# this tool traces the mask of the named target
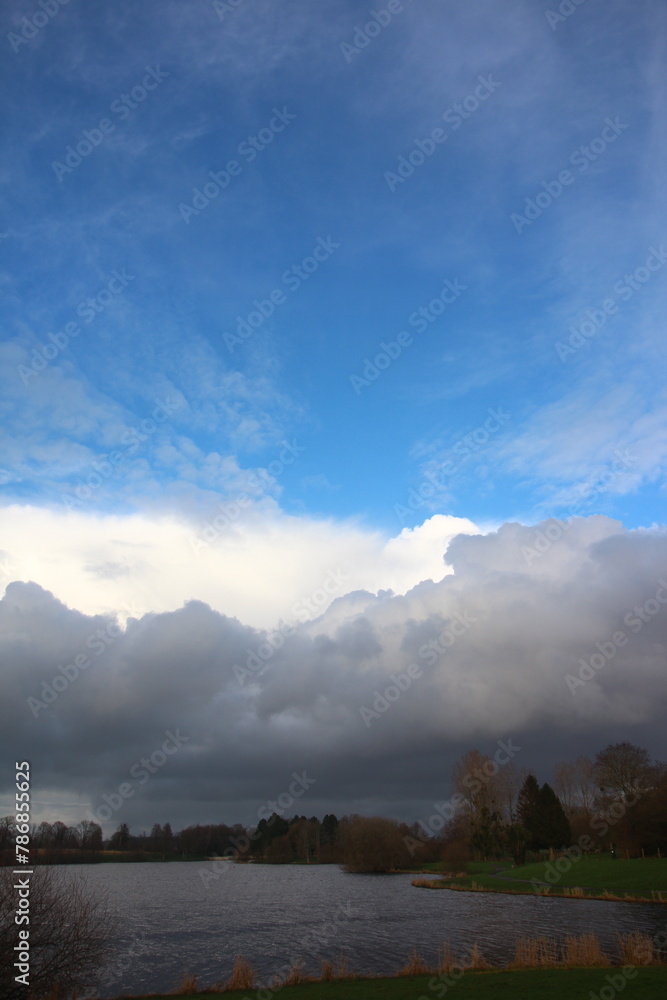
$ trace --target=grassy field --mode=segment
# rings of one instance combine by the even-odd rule
[[[468,972],[459,980],[447,979],[430,976],[414,976],[310,983],[273,990],[284,1000],[422,1000],[439,1000],[454,989],[457,1000],[555,1000],[589,997],[591,991],[597,996],[606,986],[607,996],[615,981],[619,993],[626,985],[634,1000],[656,1000],[667,995],[667,967],[638,968],[634,977],[626,980],[622,969],[557,969],[487,972]],[[226,1000],[239,1000],[256,997],[257,990],[237,990],[223,993]],[[213,1000],[219,993],[180,993],[181,1000]],[[174,1000],[174,993],[167,996],[152,996],[150,1000]],[[266,998],[268,990],[260,995]]]
[[[652,890],[667,891],[667,861],[663,859],[620,859],[584,857],[577,861],[573,861],[569,870],[559,875],[558,884],[564,886],[588,886],[602,890],[613,891],[648,891]],[[549,871],[548,862],[523,866],[503,873],[521,879],[538,879],[546,881],[545,871]]]
[[[667,859],[614,859],[608,857],[584,857],[577,861],[561,860],[562,872],[552,863],[544,862],[516,867],[505,867],[499,872],[500,864],[488,862],[468,864],[466,877],[434,880],[433,888],[478,889],[535,894],[542,894],[540,889],[530,884],[532,880],[550,884],[550,895],[576,895],[599,898],[605,893],[618,898],[644,899],[667,902]]]

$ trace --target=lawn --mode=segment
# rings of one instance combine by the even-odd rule
[[[634,977],[626,980],[621,969],[615,967],[604,969],[558,969],[487,972],[468,972],[459,980],[440,981],[437,976],[414,976],[311,983],[271,990],[283,1000],[422,1000],[439,1000],[454,989],[457,1000],[559,1000],[566,998],[586,998],[592,992],[597,996],[606,988],[608,996],[615,982],[619,993],[626,985],[634,1000],[656,1000],[667,995],[667,967],[638,968]],[[224,993],[225,1000],[253,1000],[258,991],[245,990]],[[202,992],[194,994],[181,994],[181,1000],[212,1000],[221,994]],[[173,994],[167,996],[151,996],[150,1000],[175,1000]],[[270,992],[266,990],[259,995],[267,998]]]
[[[587,886],[612,892],[635,892],[656,890],[667,891],[667,861],[663,859],[619,859],[588,857],[582,857],[579,861],[571,861],[569,870],[559,874],[557,885],[563,886]],[[501,874],[521,879],[548,881],[545,873],[554,871],[554,867],[547,862],[522,866],[501,872]]]
[[[660,901],[659,893],[667,893],[667,862],[663,859],[615,859],[608,857],[583,857],[579,860],[560,859],[561,872],[551,863],[546,861],[518,867],[506,867],[498,871],[499,863],[489,862],[468,864],[466,877],[434,881],[433,888],[476,889],[494,890],[499,892],[540,893],[539,888],[530,884],[532,880],[549,884],[551,895],[566,894],[566,890],[582,889],[584,897],[598,897],[606,892],[621,898],[628,897]]]

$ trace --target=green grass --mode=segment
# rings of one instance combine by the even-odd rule
[[[469,862],[465,867],[466,871],[471,875],[492,873],[497,869],[501,867],[505,868],[511,866],[511,861],[507,860],[508,861],[497,861]]]
[[[518,867],[507,867],[495,875],[489,873],[501,863],[490,862],[470,863],[467,867],[468,874],[464,877],[434,881],[433,888],[483,889],[492,891],[531,894],[540,894],[540,890],[529,883],[533,880],[549,884],[551,895],[565,894],[565,889],[582,888],[584,897],[597,898],[606,892],[621,898],[648,899],[660,900],[658,893],[667,893],[667,861],[663,859],[612,859],[608,857],[590,857],[571,862],[565,872],[559,872],[555,865],[546,861]],[[557,880],[549,881],[554,874],[558,875]]]
[[[459,1000],[562,1000],[566,998],[587,998],[592,990],[597,996],[602,988],[611,989],[606,976],[622,977],[622,971],[616,967],[604,969],[554,969],[466,973],[462,979],[440,982],[436,977],[426,976],[349,980],[334,982],[321,982],[281,988],[275,992],[283,1000],[419,1000],[423,996],[429,1000],[438,1000],[451,992]],[[667,995],[667,967],[639,968],[635,977],[623,982],[633,1000],[656,1000]],[[225,1000],[239,1000],[255,997],[257,991],[244,990],[223,993]],[[201,992],[196,994],[181,994],[181,1000],[212,1000],[221,994]],[[174,994],[167,996],[152,996],[149,1000],[174,1000]]]
[[[613,892],[667,891],[667,859],[619,859],[584,857],[577,861],[572,860],[569,870],[559,875],[557,886],[589,886],[602,890]],[[522,879],[536,879],[547,881],[545,872],[554,872],[547,861],[506,870],[502,874]]]

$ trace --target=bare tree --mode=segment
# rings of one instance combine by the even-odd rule
[[[498,809],[504,822],[514,824],[516,817],[516,809],[519,792],[527,774],[525,768],[517,768],[514,761],[510,761],[503,766],[493,780],[498,796]]]
[[[343,861],[345,870],[349,872],[385,872],[410,865],[411,859],[405,843],[405,838],[409,832],[408,828],[391,819],[355,816],[343,825],[342,835]]]
[[[0,850],[8,849],[13,845],[14,825],[14,815],[8,815],[0,817]]]
[[[585,814],[589,816],[592,812],[594,804],[595,792],[594,767],[593,763],[588,757],[580,756],[575,762],[574,766],[575,770],[576,791],[577,795],[578,803]]]
[[[554,788],[567,814],[572,815],[577,803],[577,782],[576,765],[572,762],[566,761],[556,764],[554,771]]]
[[[485,810],[492,812],[500,812],[507,801],[507,793],[497,765],[489,756],[475,749],[465,753],[452,767],[452,778],[454,789],[462,796],[464,803],[462,812],[469,825],[477,823]]]
[[[594,775],[603,799],[610,797],[615,798],[627,799],[646,791],[650,788],[655,774],[655,770],[646,750],[626,742],[609,745],[595,756]]]
[[[91,988],[110,949],[115,926],[104,895],[94,896],[85,881],[67,874],[64,870],[48,866],[37,866],[29,878],[30,925],[23,925],[29,932],[29,988],[15,980],[19,926],[14,921],[18,898],[14,887],[18,877],[8,868],[0,868],[0,995],[5,1000],[24,1000],[28,996],[33,1000],[65,1000]]]

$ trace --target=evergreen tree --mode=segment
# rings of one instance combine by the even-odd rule
[[[538,846],[534,839],[539,831],[539,815],[540,811],[539,798],[539,785],[534,775],[530,772],[526,777],[519,793],[517,805],[517,818],[520,825],[528,831],[528,837],[525,846],[533,850]]]
[[[336,842],[338,830],[339,822],[337,818],[334,814],[328,814],[323,817],[321,835],[323,844],[332,845]]]
[[[539,847],[546,848],[560,848],[570,846],[572,838],[570,825],[561,803],[558,797],[549,784],[545,783],[539,790],[538,801],[538,829],[533,831]]]

